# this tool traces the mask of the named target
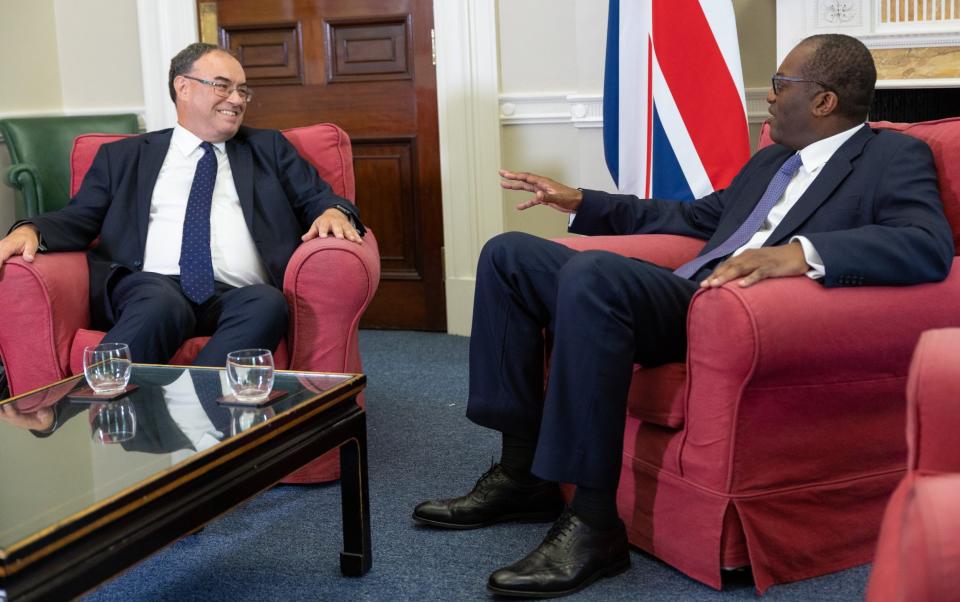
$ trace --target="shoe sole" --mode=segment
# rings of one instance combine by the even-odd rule
[[[516,598],[552,598],[566,596],[579,592],[599,579],[607,577],[612,577],[624,572],[630,568],[630,561],[629,557],[612,566],[606,567],[597,571],[576,587],[565,590],[541,592],[543,591],[513,590],[504,589],[492,586],[488,582],[487,589],[497,595],[502,596]]]
[[[507,522],[546,522],[555,521],[560,515],[563,509],[548,513],[519,513],[501,516],[495,519],[483,522],[467,524],[459,523],[451,523],[420,517],[415,514],[411,516],[416,522],[433,527],[458,530],[470,530]]]

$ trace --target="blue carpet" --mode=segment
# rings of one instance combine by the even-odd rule
[[[467,338],[447,335],[411,332],[363,331],[360,343],[368,379],[367,397],[373,549],[373,570],[361,579],[340,576],[338,559],[341,543],[338,485],[275,487],[214,522],[199,533],[183,539],[84,597],[86,601],[175,600],[489,600],[485,585],[489,573],[522,557],[544,537],[547,524],[513,524],[461,532],[416,527],[410,518],[413,506],[422,499],[466,493],[499,452],[499,437],[472,424],[464,417],[467,386]],[[757,599],[748,576],[732,577],[722,593],[696,582],[644,553],[632,552],[632,569],[614,578],[604,579],[566,600],[658,600],[669,601]],[[861,600],[870,567],[860,567],[822,577],[769,589],[764,600]]]

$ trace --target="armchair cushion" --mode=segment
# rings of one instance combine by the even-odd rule
[[[71,197],[70,186],[70,153],[76,136],[91,132],[103,132],[117,134],[134,134],[140,129],[136,114],[113,115],[40,117],[18,118],[0,120],[0,131],[3,135],[11,155],[11,166],[7,181],[21,193],[15,215],[20,220],[42,213],[59,209],[66,205]]]

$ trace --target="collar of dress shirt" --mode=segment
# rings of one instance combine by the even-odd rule
[[[842,145],[854,135],[860,128],[865,127],[865,124],[859,124],[852,128],[810,144],[799,151],[803,165],[808,173],[816,171],[824,165]]]
[[[175,146],[181,153],[185,157],[189,157],[199,146],[204,141],[178,123],[174,127],[171,139],[171,144]],[[211,143],[221,154],[225,152],[225,142]]]

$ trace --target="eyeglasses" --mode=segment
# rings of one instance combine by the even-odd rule
[[[243,102],[250,102],[253,96],[253,90],[245,85],[241,85],[232,87],[225,83],[203,79],[187,75],[181,74],[182,77],[213,87],[215,94],[224,98],[229,98],[233,92],[236,92]]]
[[[834,89],[822,81],[782,75],[774,75],[771,79],[772,87],[774,95],[778,95],[782,90],[782,82],[796,82],[815,83],[821,86],[827,90],[836,93]]]

